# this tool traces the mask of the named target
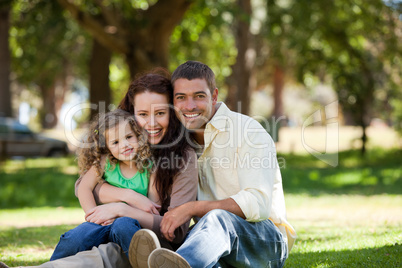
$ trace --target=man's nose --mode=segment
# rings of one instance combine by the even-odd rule
[[[185,107],[187,111],[191,111],[195,109],[197,107],[195,101],[194,102],[193,98],[188,98],[186,102]]]

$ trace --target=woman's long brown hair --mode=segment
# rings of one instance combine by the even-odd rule
[[[131,83],[125,96],[119,104],[119,108],[134,114],[134,100],[136,95],[141,93],[148,92],[160,94],[166,96],[170,105],[169,116],[169,124],[165,135],[159,144],[151,145],[156,176],[155,183],[156,188],[163,208],[170,200],[169,189],[173,183],[173,179],[181,170],[188,159],[186,153],[189,147],[187,131],[176,116],[173,106],[173,88],[167,73],[168,72],[158,69],[158,73],[150,73],[140,76]]]

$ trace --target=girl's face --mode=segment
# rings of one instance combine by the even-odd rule
[[[136,153],[138,146],[138,142],[137,138],[135,134],[131,128],[129,122],[126,120],[121,122],[114,127],[109,129],[105,131],[106,136],[107,146],[113,156],[117,159],[121,161],[131,161],[134,157]]]
[[[160,94],[152,92],[144,92],[136,95],[134,99],[134,111],[135,117],[139,125],[146,130],[146,132],[148,135],[148,139],[151,144],[156,144],[160,143],[167,131],[169,123],[169,105],[167,96]]]

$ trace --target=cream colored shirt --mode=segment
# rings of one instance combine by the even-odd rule
[[[275,145],[271,137],[257,121],[247,116],[230,111],[224,103],[218,103],[219,107],[214,116],[206,126],[204,134],[204,149],[198,160],[199,175],[198,200],[222,200],[230,197],[237,203],[246,217],[246,221],[256,222],[268,219],[272,220],[288,240],[289,252],[297,235],[286,219],[286,212],[281,175],[277,160]]]

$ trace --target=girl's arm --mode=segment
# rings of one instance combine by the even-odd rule
[[[80,204],[84,211],[87,213],[96,206],[96,204],[94,196],[92,192],[98,182],[99,178],[97,174],[95,166],[93,166],[82,176],[82,180],[78,189],[77,194]]]
[[[128,205],[132,207],[137,208],[146,212],[159,215],[158,209],[160,208],[160,205],[143,195],[138,193],[133,190],[129,189],[116,187],[111,185],[107,183],[103,183],[99,190],[99,198],[102,203],[124,202],[128,204]]]
[[[154,220],[154,215],[139,209],[130,206],[124,203],[110,203],[108,204],[100,205],[92,209],[87,213],[85,217],[86,221],[95,223],[97,224],[106,225],[112,220],[118,217],[130,217],[137,220],[143,228],[152,229]]]
[[[148,192],[147,197],[148,195],[149,200],[153,202],[153,203],[158,205],[160,209],[161,201],[159,198],[158,191],[157,193],[155,182],[156,177],[156,173],[154,172],[155,173],[151,173],[149,181]]]

